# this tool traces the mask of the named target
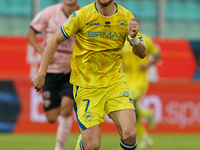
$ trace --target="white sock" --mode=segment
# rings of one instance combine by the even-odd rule
[[[61,150],[63,149],[56,148],[56,146],[54,150]]]
[[[72,124],[72,120],[71,116],[66,118],[65,118],[61,116],[61,117],[57,130],[56,145],[54,150],[62,150],[64,147],[67,139],[70,132],[70,131]]]

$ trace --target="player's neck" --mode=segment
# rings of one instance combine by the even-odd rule
[[[79,6],[77,4],[69,5],[63,4],[63,10],[66,15],[69,16],[75,11],[79,9]]]
[[[96,5],[99,12],[101,14],[104,16],[110,16],[114,15],[117,9],[117,6],[114,2],[105,7],[106,6],[101,5],[98,1],[96,1]]]

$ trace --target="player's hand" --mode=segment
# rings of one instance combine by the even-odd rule
[[[36,90],[36,92],[40,91],[41,93],[44,85],[45,78],[45,75],[38,73],[32,78],[33,87],[34,86]]]
[[[128,25],[128,33],[131,38],[135,38],[139,30],[139,24],[135,21],[132,19],[131,19]]]

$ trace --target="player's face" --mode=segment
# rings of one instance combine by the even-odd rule
[[[97,0],[101,5],[105,7],[112,3],[113,2],[115,1],[113,0]]]
[[[63,0],[63,2],[67,5],[73,5],[77,3],[77,0]]]

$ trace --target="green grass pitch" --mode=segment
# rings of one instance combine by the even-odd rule
[[[49,134],[20,134],[0,133],[0,150],[52,150],[54,149],[55,139],[55,135]],[[200,135],[182,134],[154,134],[152,135],[151,135],[154,141],[154,145],[146,150],[200,150]],[[119,136],[115,134],[103,134],[102,137],[101,147],[100,150],[118,150],[119,140]],[[76,142],[77,134],[71,134],[68,139],[66,146],[65,145],[65,150],[74,150],[74,149]]]

